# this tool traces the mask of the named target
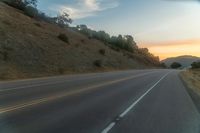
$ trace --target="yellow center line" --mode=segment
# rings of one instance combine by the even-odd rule
[[[134,78],[140,77],[146,75],[150,74],[148,73],[144,73],[146,74],[142,74],[129,77],[125,78],[112,81],[107,82],[102,84],[95,85],[77,90],[65,93],[59,94],[52,96],[35,100],[25,103],[9,107],[1,108],[0,109],[0,114],[1,114],[17,110],[21,109],[35,105],[36,105],[46,102],[51,101],[65,97],[77,94],[82,93],[86,91],[89,91],[95,88],[97,88],[109,85],[120,82]],[[149,72],[152,73],[154,72]]]

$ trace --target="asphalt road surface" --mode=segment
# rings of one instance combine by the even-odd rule
[[[49,78],[42,78],[30,80],[23,80],[8,82],[0,82],[0,133],[200,133],[200,115],[187,91],[178,75],[179,71],[173,70],[134,70],[130,71],[124,71],[104,73],[77,75],[53,77]]]

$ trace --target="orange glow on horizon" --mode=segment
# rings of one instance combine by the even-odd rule
[[[160,57],[160,60],[166,59],[166,58],[179,56],[184,55],[190,55],[200,57],[200,40],[187,40],[185,41],[175,41],[162,43],[158,44],[159,43],[151,44],[143,44],[142,47],[147,47],[151,53],[152,52],[155,55]]]

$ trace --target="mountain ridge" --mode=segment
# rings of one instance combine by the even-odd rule
[[[170,66],[173,62],[177,62],[181,64],[184,68],[190,67],[192,63],[196,61],[200,61],[200,57],[189,55],[184,55],[180,56],[167,58],[161,61],[162,62],[166,64],[168,68],[169,66],[170,68]]]

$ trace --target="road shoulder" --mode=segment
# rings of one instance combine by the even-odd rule
[[[180,73],[179,72],[179,76],[187,91],[191,97],[199,112],[200,114],[200,89],[196,88],[198,87],[192,84],[191,83],[192,78],[189,76],[192,76],[186,73],[188,72],[184,71]]]

